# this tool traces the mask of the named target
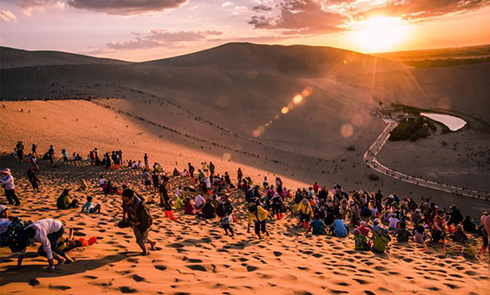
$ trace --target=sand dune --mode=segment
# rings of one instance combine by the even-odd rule
[[[298,76],[306,78],[333,76],[344,74],[352,74],[369,73],[401,70],[411,68],[403,64],[355,52],[329,47],[318,47],[298,45],[287,46],[277,45],[263,45],[248,43],[228,43],[217,47],[186,55],[141,63],[146,65],[211,68],[230,69],[240,71],[248,71],[252,76],[255,71],[276,74]]]
[[[35,66],[56,65],[92,64],[127,64],[128,62],[113,59],[103,58],[98,58],[77,54],[53,51],[31,51],[23,50],[0,46],[0,68],[4,69],[8,68],[29,67]]]

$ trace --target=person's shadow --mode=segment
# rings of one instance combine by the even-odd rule
[[[133,252],[122,252],[117,254],[107,256],[100,259],[79,260],[70,264],[64,265],[58,269],[57,269],[52,272],[47,271],[45,263],[33,265],[28,265],[24,266],[20,269],[8,269],[0,273],[0,287],[13,283],[26,282],[30,284],[35,284],[37,278],[54,277],[58,277],[82,273],[96,269],[108,264],[118,262],[127,258],[140,255],[139,253]]]

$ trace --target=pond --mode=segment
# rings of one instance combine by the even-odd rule
[[[452,131],[456,131],[462,128],[466,125],[466,121],[460,118],[453,116],[444,114],[428,113],[421,113],[421,115],[429,118],[435,121],[437,121],[445,125]]]

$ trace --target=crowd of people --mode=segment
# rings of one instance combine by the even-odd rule
[[[213,162],[202,162],[197,170],[190,162],[181,172],[176,168],[168,174],[157,161],[150,167],[149,156],[145,153],[143,163],[129,160],[127,166],[133,169],[141,169],[142,186],[146,192],[146,198],[126,184],[120,190],[102,175],[97,181],[102,193],[120,195],[122,200],[122,219],[118,227],[132,227],[137,243],[145,256],[157,243],[148,236],[154,219],[148,206],[155,203],[161,207],[165,217],[175,220],[174,210],[182,211],[182,215],[194,215],[198,218],[217,221],[226,235],[235,236],[234,224],[239,223],[235,215],[241,210],[247,217],[247,233],[253,226],[255,235],[260,239],[268,237],[267,222],[285,219],[297,219],[297,230],[308,235],[328,235],[344,238],[352,234],[355,250],[387,251],[391,242],[406,243],[410,241],[420,244],[444,244],[449,240],[462,246],[461,254],[472,257],[476,254],[470,242],[480,235],[483,241],[481,251],[489,249],[488,236],[490,232],[490,216],[485,211],[479,220],[464,217],[459,209],[454,205],[447,210],[440,208],[428,198],[419,203],[412,198],[400,197],[395,194],[384,196],[382,192],[353,191],[347,192],[338,183],[330,190],[325,186],[321,187],[316,181],[310,188],[299,188],[294,191],[285,187],[280,177],[276,177],[272,184],[266,176],[260,185],[250,177],[245,177],[240,167],[237,171],[235,183],[227,172],[219,175]],[[54,268],[53,258],[61,264],[73,261],[58,245],[65,232],[63,222],[52,219],[48,219],[25,223],[8,215],[8,207],[1,205],[0,231],[2,246],[10,246],[13,252],[20,252],[18,266],[22,263],[26,247],[33,241],[41,242],[39,253],[47,257],[50,269]],[[101,161],[97,148],[89,152],[87,159],[91,165],[120,169],[124,163],[121,150],[105,153]],[[5,195],[10,205],[19,205],[20,201],[16,194],[14,180],[9,168],[0,171],[2,175],[0,180],[5,188]],[[79,208],[79,201],[70,195],[70,189],[64,189],[56,201],[56,207],[60,210]],[[89,214],[101,213],[102,205],[91,196],[87,196],[81,212]],[[27,178],[36,192],[42,182],[35,174],[40,169],[36,160],[27,172]],[[185,180],[189,185],[170,191],[170,182],[173,177]],[[24,161],[23,144],[18,142],[14,156]],[[232,191],[244,196],[245,203],[233,204],[239,200],[230,198]],[[47,159],[54,166],[54,147],[50,146]],[[88,191],[88,184],[82,178],[79,190]],[[33,145],[31,157],[37,157],[37,146]],[[66,150],[62,150],[63,161],[69,161]],[[73,245],[73,241],[65,237],[65,242]]]

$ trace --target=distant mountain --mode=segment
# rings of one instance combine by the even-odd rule
[[[280,45],[262,45],[247,43],[229,43],[217,47],[186,55],[141,63],[143,65],[182,67],[201,67],[245,71],[253,71],[276,74],[298,76],[312,78],[310,77],[332,76],[404,70],[410,67],[400,63],[351,51],[328,47],[317,47],[301,45],[284,46]]]
[[[54,51],[29,51],[0,46],[0,68],[4,69],[13,68],[52,65],[64,65],[87,64],[128,64],[128,62],[113,59],[99,58],[76,54]]]

